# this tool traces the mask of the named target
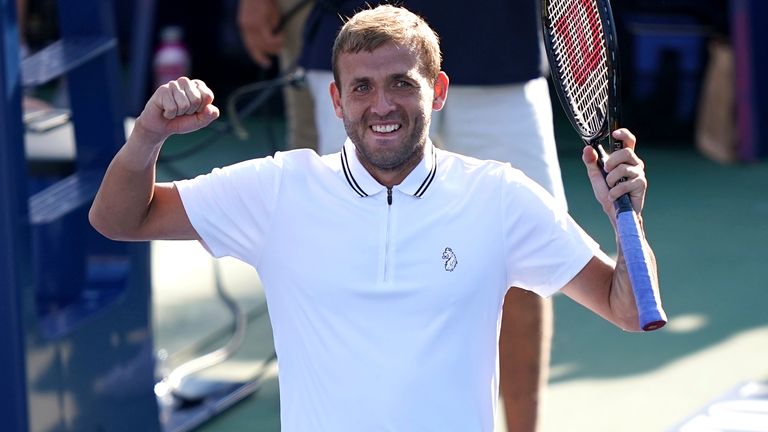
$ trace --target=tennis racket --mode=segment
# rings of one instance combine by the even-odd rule
[[[618,49],[614,22],[609,0],[541,0],[541,14],[544,42],[556,91],[569,120],[585,142],[596,150],[599,156],[598,163],[605,177],[603,166],[607,155],[602,143],[607,142],[611,151],[622,148],[624,144],[611,138],[611,131],[618,128],[620,116]],[[628,193],[614,202],[619,240],[625,259],[639,314],[640,327],[646,331],[658,329],[665,325],[667,320],[658,298],[652,287],[650,267],[642,245],[638,218],[632,207]]]

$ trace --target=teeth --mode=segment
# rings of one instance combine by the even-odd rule
[[[392,132],[399,129],[401,125],[397,124],[392,124],[388,125],[373,125],[372,128],[373,131],[379,133],[387,133]]]

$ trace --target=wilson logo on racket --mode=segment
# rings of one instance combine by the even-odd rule
[[[598,69],[601,59],[600,28],[598,12],[589,0],[572,1],[567,9],[554,23],[554,30],[560,38],[563,45],[560,50],[565,54],[566,65],[570,70],[575,82],[580,86],[586,83],[591,73]],[[587,22],[587,28],[581,27],[583,22]]]
[[[454,253],[450,247],[446,247],[442,254],[442,258],[445,262],[444,265],[446,271],[452,272],[456,268],[458,261]]]

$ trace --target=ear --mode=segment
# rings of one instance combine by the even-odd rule
[[[432,104],[432,108],[434,111],[438,111],[442,109],[447,99],[449,83],[449,79],[446,73],[442,71],[440,71],[435,81],[434,88],[434,98]]]
[[[338,118],[343,119],[343,112],[341,104],[341,100],[340,91],[333,80],[329,85],[329,90],[335,113]]]

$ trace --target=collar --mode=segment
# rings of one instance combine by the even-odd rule
[[[361,197],[372,196],[386,189],[384,185],[379,184],[364,167],[359,160],[355,146],[348,137],[340,152],[341,162],[343,173],[348,184],[353,191]],[[394,186],[393,189],[415,197],[421,198],[432,183],[435,177],[437,168],[437,155],[431,140],[427,139],[424,151],[424,156],[419,163],[400,184]]]

